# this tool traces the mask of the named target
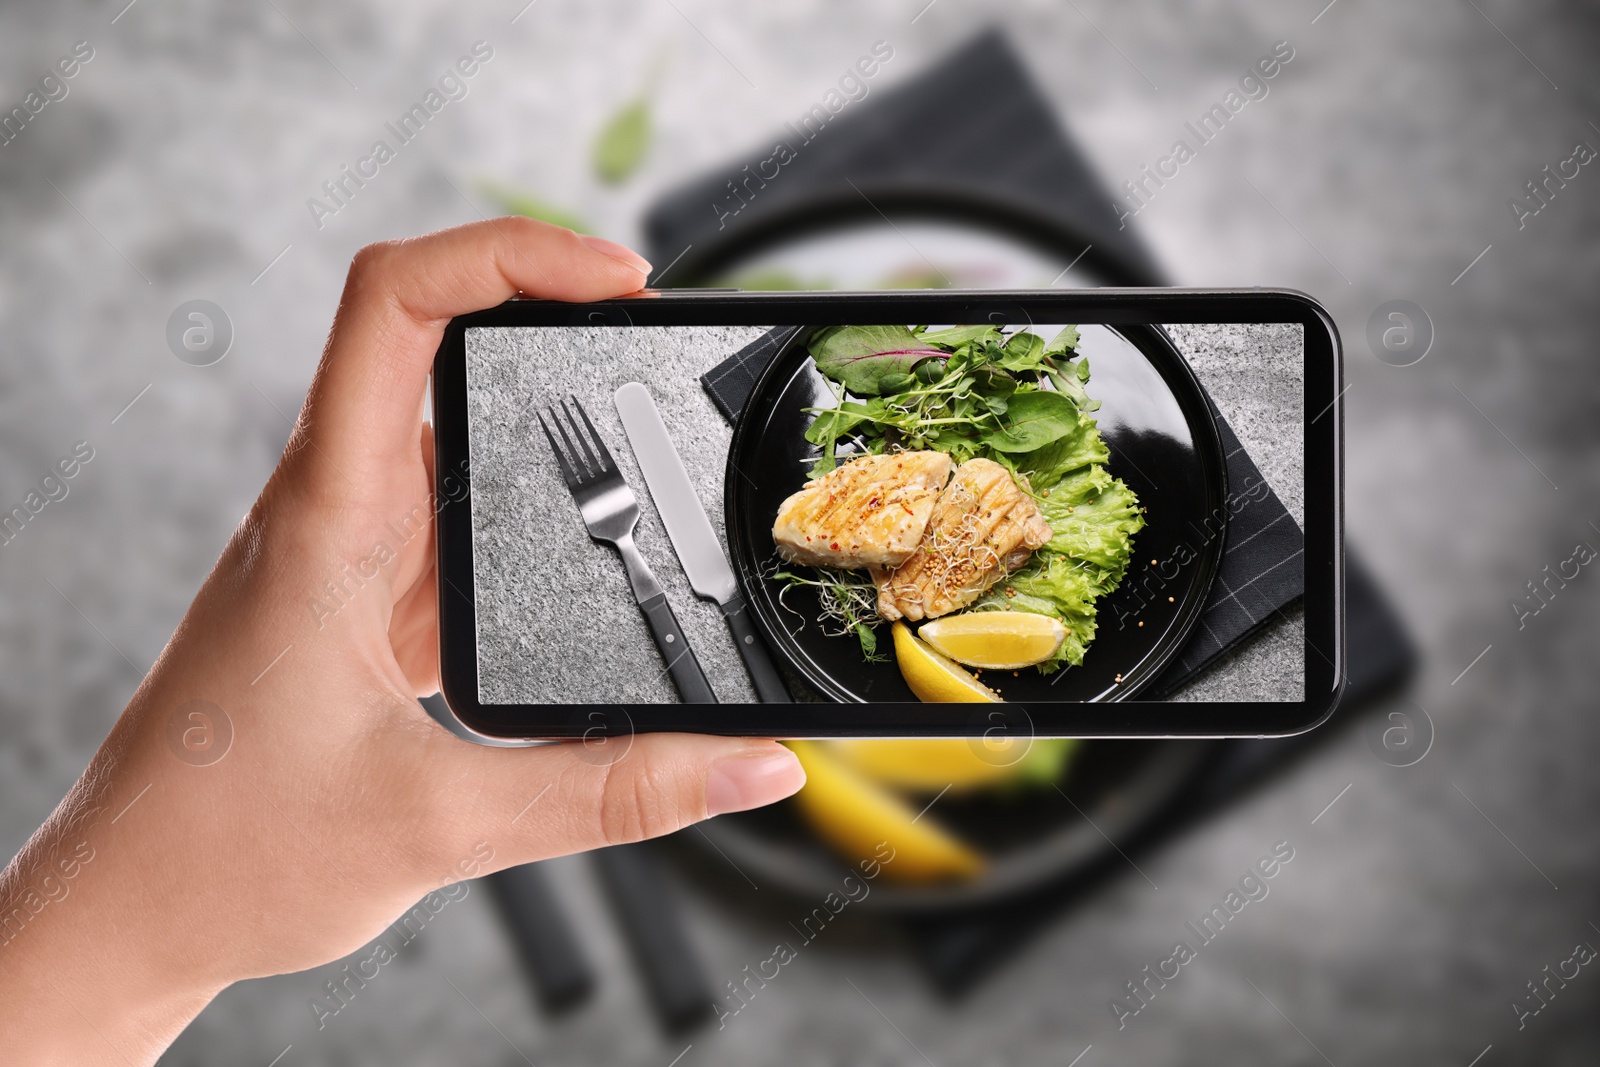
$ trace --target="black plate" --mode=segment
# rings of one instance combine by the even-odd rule
[[[1128,700],[1159,674],[1197,622],[1223,552],[1226,487],[1225,457],[1207,399],[1192,372],[1160,326],[1081,326],[1080,349],[1091,362],[1090,395],[1103,402],[1095,416],[1110,451],[1109,471],[1138,493],[1148,524],[1134,537],[1134,558],[1121,588],[1100,602],[1097,634],[1082,663],[1047,676],[1029,668],[1012,676],[990,671],[983,679],[1011,703]],[[735,427],[730,447],[725,496],[727,534],[743,593],[771,648],[825,698],[842,702],[915,701],[891,656],[879,663],[866,662],[854,638],[825,636],[816,622],[816,594],[797,588],[778,603],[784,584],[769,577],[776,559],[770,530],[781,501],[802,487],[818,451],[803,438],[812,418],[805,408],[832,405],[832,395],[805,348],[809,328],[796,331],[761,375]],[[1153,561],[1170,561],[1179,547],[1201,543],[1200,558],[1158,587]]]
[[[1171,809],[1217,750],[1214,741],[1082,741],[1068,764],[1060,789],[1041,785],[1009,790],[984,789],[943,795],[932,818],[983,853],[988,867],[974,880],[925,884],[900,884],[881,879],[861,904],[890,912],[932,912],[1005,900],[1056,881],[1106,859],[1113,842],[1130,843]],[[760,886],[779,886],[803,899],[822,900],[853,868],[817,836],[792,800],[780,804],[706,821],[699,832],[679,835],[692,843],[708,842],[727,860]],[[913,800],[919,807],[933,797]]]

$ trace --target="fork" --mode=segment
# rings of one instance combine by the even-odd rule
[[[554,406],[548,411],[563,444],[559,444],[543,414],[537,416],[557,459],[568,488],[576,502],[591,539],[613,544],[623,559],[634,594],[682,700],[689,703],[717,703],[717,698],[699,665],[659,583],[632,540],[640,512],[636,498],[588,416],[575,397],[568,398],[579,416],[575,419],[565,400],[560,402],[560,415]]]

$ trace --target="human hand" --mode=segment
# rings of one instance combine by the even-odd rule
[[[154,666],[81,779],[0,877],[0,1043],[12,1063],[150,1063],[219,990],[240,979],[303,969],[338,958],[369,942],[422,895],[450,883],[520,863],[667,833],[710,815],[767,804],[799,789],[804,777],[792,755],[774,742],[671,734],[639,735],[618,762],[590,759],[580,744],[504,750],[461,742],[427,718],[415,699],[439,689],[431,429],[421,420],[429,368],[448,320],[519,293],[569,301],[606,299],[638,290],[649,266],[623,247],[522,218],[508,218],[363,249],[355,258],[325,351],[283,458]],[[185,759],[178,739],[197,710],[232,728],[231,745],[216,763]],[[333,614],[308,607],[357,566],[371,566]]]

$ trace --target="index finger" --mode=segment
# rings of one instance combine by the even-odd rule
[[[415,454],[416,427],[431,364],[449,320],[455,316],[494,306],[517,294],[575,302],[612,298],[639,290],[648,274],[650,264],[621,245],[523,217],[508,217],[460,226],[415,238],[367,246],[353,260],[332,330],[297,429],[335,463],[367,471]]]

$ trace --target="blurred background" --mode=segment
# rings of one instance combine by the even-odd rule
[[[1600,1055],[1600,980],[1586,968],[1534,1014],[1529,984],[1600,936],[1593,661],[1600,579],[1563,561],[1599,541],[1594,296],[1600,244],[1595,10],[1580,5],[1348,0],[1135,6],[1106,3],[587,3],[541,0],[479,4],[117,1],[7,7],[0,15],[0,106],[31,112],[0,136],[0,502],[11,508],[80,440],[95,457],[0,553],[0,853],[13,854],[76,777],[161,647],[279,455],[315,363],[350,257],[360,245],[519,209],[646,249],[666,286],[737,277],[745,284],[1093,284],[1143,277],[1189,286],[1290,286],[1328,306],[1345,338],[1348,531],[1419,653],[1409,669],[1401,631],[1373,625],[1389,684],[1306,744],[1251,749],[1254,771],[1196,786],[1197,754],[1171,747],[1144,774],[1189,788],[1181,821],[1125,782],[1089,798],[1070,775],[1100,763],[1090,746],[1075,755],[1061,793],[1102,847],[1060,881],[974,909],[895,907],[893,893],[848,906],[753,996],[730,993],[823,898],[690,840],[639,853],[546,863],[535,884],[472,887],[321,1028],[310,1004],[339,967],[249,983],[224,992],[163,1063],[751,1064],[1353,1062],[1590,1064]],[[780,254],[762,233],[762,205],[837,195],[840,179],[891,183],[912,256],[845,257],[867,276],[848,278],[800,232]],[[798,159],[734,217],[702,193],[738,178],[869,54],[879,68]],[[1145,1005],[1128,990],[1279,841],[1294,853],[1254,903]],[[1293,58],[1119,228],[1121,192],[1277,47]],[[452,66],[481,40],[478,69],[365,184],[327,193]],[[220,306],[233,333],[224,358],[207,363],[168,338],[169,317],[191,299]],[[539,900],[581,953],[579,981],[551,984],[550,932],[507,923]],[[665,975],[730,1014],[677,1012],[653,985]],[[984,187],[983,210],[939,223],[953,184]],[[1390,326],[1394,300],[1419,339],[1397,350],[1368,342]],[[999,86],[988,130],[978,87],[940,104],[941,85]],[[921,145],[887,117],[915,115],[930,131]],[[39,88],[68,55],[75,75]]]

